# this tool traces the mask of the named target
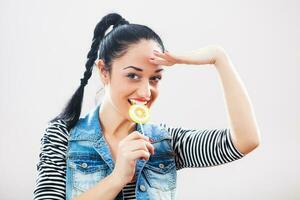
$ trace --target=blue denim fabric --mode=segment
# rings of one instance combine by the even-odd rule
[[[66,200],[72,199],[76,196],[92,187],[111,173],[114,169],[114,164],[109,147],[103,135],[99,120],[99,109],[102,104],[98,104],[94,110],[87,114],[84,118],[80,118],[75,127],[71,129],[67,153],[66,190]],[[146,161],[139,159],[136,163],[136,174],[137,179],[136,188],[136,196],[137,200],[146,199],[152,200],[165,199],[175,200],[176,182],[177,176],[175,162],[175,154],[171,146],[171,136],[166,130],[159,126],[150,123],[142,125],[143,129],[145,135],[152,139],[152,143],[155,149],[155,154],[150,156],[150,160]],[[115,199],[119,200],[123,200],[123,194],[121,190]],[[141,132],[141,127],[137,123],[136,130]]]

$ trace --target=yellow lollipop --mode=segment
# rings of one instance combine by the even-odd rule
[[[129,115],[133,121],[139,124],[144,124],[148,122],[150,118],[150,113],[148,107],[142,104],[133,104],[135,105],[131,105],[129,109]]]

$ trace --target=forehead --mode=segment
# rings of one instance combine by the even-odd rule
[[[156,41],[150,40],[142,40],[138,43],[133,45],[128,49],[127,56],[141,56],[139,57],[153,55],[153,50],[157,50],[160,51],[160,48]]]
[[[121,57],[115,60],[113,64],[115,68],[122,69],[125,67],[130,66],[136,66],[141,68],[155,70],[163,67],[149,62],[150,57],[154,57],[153,50],[161,51],[160,47],[159,46],[155,41],[151,40],[142,40],[138,43],[133,45],[128,48],[126,53]]]

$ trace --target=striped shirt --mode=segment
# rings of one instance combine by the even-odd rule
[[[162,123],[159,125],[169,132],[172,137],[171,145],[176,155],[175,157],[176,169],[179,170],[183,168],[205,167],[209,167],[228,163],[241,158],[246,155],[237,150],[233,144],[229,128],[219,129],[205,129],[201,130],[197,129],[186,129],[182,127],[171,127]],[[66,172],[66,156],[69,134],[65,122],[61,120],[57,120],[56,122],[48,123],[41,141],[41,152],[39,155],[39,161],[37,165],[38,176],[36,182],[36,187],[34,191],[34,200],[45,199],[50,199],[65,200]],[[124,200],[135,200],[135,187],[136,181],[128,184],[123,188]]]

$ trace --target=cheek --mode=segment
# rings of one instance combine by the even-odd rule
[[[130,86],[123,77],[119,76],[121,77],[115,77],[115,78],[112,83],[111,85],[111,89],[113,92],[114,93],[118,95],[122,96],[122,94],[127,93],[130,88]]]
[[[128,100],[127,102],[129,96],[131,96],[134,91],[128,84],[121,84],[117,86],[116,87],[114,91],[114,98],[116,98],[116,101],[122,105],[127,104]]]
[[[155,85],[157,86],[153,86],[152,91],[155,96],[158,96],[159,94],[159,85]]]
[[[152,90],[151,93],[151,97],[152,101],[155,101],[159,95],[159,90],[160,89],[156,88]]]

